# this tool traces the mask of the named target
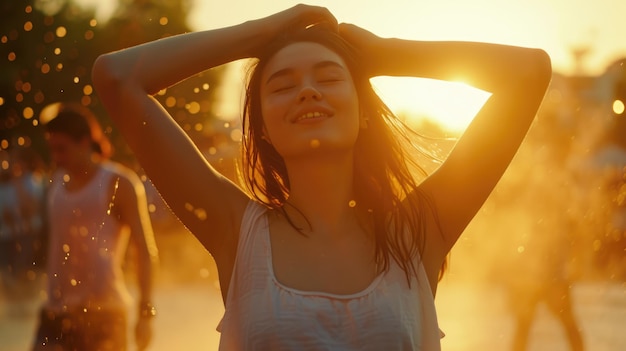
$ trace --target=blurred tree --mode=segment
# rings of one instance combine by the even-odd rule
[[[30,0],[22,1],[0,0],[0,60],[3,60],[0,76],[0,137],[8,142],[8,147],[32,145],[43,150],[43,141],[37,117],[45,105],[52,102],[66,100],[82,101],[84,105],[89,105],[89,97],[92,93],[90,84],[90,64],[97,54],[93,43],[95,23],[89,20],[94,17],[92,13],[83,11],[72,3],[59,0],[55,1],[42,1]]]
[[[185,22],[190,3],[185,0],[120,0],[112,19],[101,25],[95,20],[93,9],[83,7],[71,0],[0,0],[0,96],[0,148],[34,145],[43,155],[47,154],[39,122],[39,115],[46,105],[60,101],[77,101],[94,110],[116,149],[115,158],[127,164],[133,164],[133,157],[111,124],[92,87],[90,73],[95,58],[102,53],[156,39],[189,31]],[[201,145],[209,139],[210,128],[206,128],[214,118],[213,105],[215,98],[215,87],[219,86],[222,69],[218,68],[203,73],[161,93],[157,97],[183,127]]]

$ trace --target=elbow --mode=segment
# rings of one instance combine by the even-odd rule
[[[547,52],[541,49],[532,49],[531,53],[532,57],[531,59],[533,63],[531,66],[532,68],[532,74],[530,75],[535,83],[540,86],[547,88],[551,80],[552,76],[552,68],[551,59]]]
[[[105,101],[109,100],[118,89],[117,89],[121,83],[122,79],[122,75],[113,68],[115,67],[109,54],[103,54],[96,59],[92,67],[91,77],[94,87],[100,98]]]

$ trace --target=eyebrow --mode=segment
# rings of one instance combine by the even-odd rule
[[[329,60],[324,60],[326,61],[321,61],[313,65],[313,70],[318,70],[323,68],[332,67],[341,68],[339,69],[345,70],[345,67],[335,61]],[[288,75],[295,71],[291,68],[285,68],[275,72],[269,76],[265,83],[266,85],[272,80],[281,76]]]

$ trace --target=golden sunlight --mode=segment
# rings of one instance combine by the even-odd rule
[[[428,79],[397,77],[376,77],[372,82],[380,96],[395,113],[404,114],[417,121],[424,118],[430,119],[440,125],[443,129],[456,133],[462,133],[486,101],[490,94],[461,82],[448,82]]]

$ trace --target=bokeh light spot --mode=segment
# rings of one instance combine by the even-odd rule
[[[200,105],[198,102],[194,101],[186,105],[186,109],[192,114],[197,114],[200,110]]]
[[[24,107],[23,113],[22,113],[25,119],[30,119],[34,116],[34,112],[32,108],[30,107],[26,107],[25,109]]]
[[[230,137],[232,141],[239,142],[242,140],[242,134],[241,130],[237,129],[233,129],[230,134]]]
[[[10,52],[8,55],[8,61],[12,62],[15,61],[16,57],[17,57],[15,53],[16,52]]]
[[[163,25],[167,25],[169,21],[167,17],[161,17],[159,20],[159,24],[165,26]]]
[[[56,36],[60,38],[61,38],[65,37],[67,33],[67,29],[63,26],[58,26],[56,30]]]
[[[32,30],[33,28],[33,23],[30,21],[28,21],[24,23],[24,27],[23,27],[26,32],[28,32]]]
[[[624,102],[618,99],[613,102],[613,111],[614,113],[619,115],[623,114],[625,110],[625,106]]]
[[[170,108],[176,105],[176,98],[171,96],[169,97],[167,97],[165,101],[165,105]]]

